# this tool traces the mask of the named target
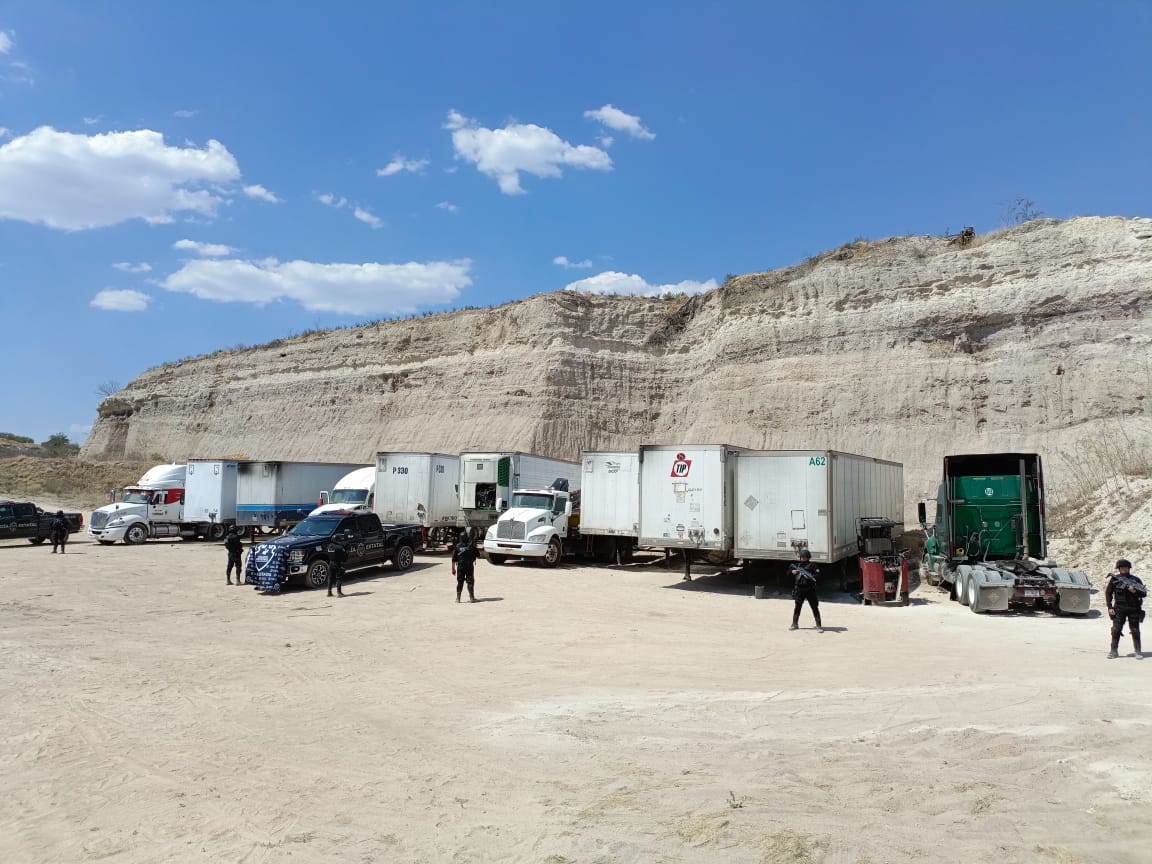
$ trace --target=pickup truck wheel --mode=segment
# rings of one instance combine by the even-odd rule
[[[502,566],[506,560],[506,556],[489,553],[487,556],[488,561],[495,566]]]
[[[399,547],[393,557],[394,570],[403,571],[409,569],[412,565],[414,558],[414,550],[410,545],[404,544]]]
[[[329,565],[327,561],[320,559],[312,562],[309,567],[304,577],[303,582],[304,587],[310,589],[315,589],[327,587],[329,576]]]
[[[35,537],[31,538],[28,538],[30,543],[33,545],[40,545],[45,542],[46,538],[42,537]]]
[[[136,545],[144,543],[147,538],[148,533],[143,525],[138,523],[131,526],[126,532],[124,538],[125,543],[129,545]]]
[[[562,548],[558,539],[554,537],[549,541],[547,550],[542,560],[544,566],[550,568],[557,566],[561,560],[562,554]]]

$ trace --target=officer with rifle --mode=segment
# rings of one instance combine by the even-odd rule
[[[798,554],[799,560],[790,566],[790,573],[794,580],[793,596],[795,604],[793,618],[790,630],[797,630],[802,607],[806,601],[812,610],[818,632],[823,633],[817,590],[819,571],[811,562],[811,552],[806,548],[801,548]]]
[[[1109,616],[1112,620],[1111,633],[1111,649],[1108,655],[1109,659],[1117,658],[1120,638],[1122,637],[1124,622],[1128,621],[1136,658],[1143,659],[1141,641],[1140,626],[1145,614],[1142,608],[1143,601],[1147,594],[1147,590],[1143,582],[1131,572],[1131,562],[1125,559],[1121,559],[1116,562],[1116,569],[1108,578],[1105,589],[1105,596]]]

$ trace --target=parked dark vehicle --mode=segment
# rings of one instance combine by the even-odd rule
[[[0,500],[0,540],[27,539],[36,546],[49,539],[55,513],[46,512],[32,503]],[[83,529],[83,515],[79,513],[65,513],[64,517],[68,523],[70,535]]]
[[[336,511],[310,516],[299,523],[287,534],[264,543],[254,544],[249,554],[259,559],[275,549],[286,556],[283,583],[291,582],[307,588],[322,588],[327,585],[329,573],[329,545],[336,542],[347,549],[346,573],[353,576],[356,571],[391,563],[397,571],[407,570],[413,563],[415,550],[420,546],[422,529],[419,524],[383,525],[375,513],[352,513]]]

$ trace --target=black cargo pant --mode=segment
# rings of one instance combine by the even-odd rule
[[[53,533],[51,536],[52,547],[52,552],[56,554],[58,546],[61,554],[65,553],[65,548],[68,537],[67,533]]]
[[[1122,635],[1125,621],[1128,623],[1133,643],[1134,651],[1142,652],[1140,627],[1142,612],[1140,608],[1122,607],[1115,607],[1111,631],[1111,651],[1118,651],[1120,639]]]
[[[804,603],[807,602],[811,608],[815,621],[816,627],[821,627],[821,618],[819,608],[819,602],[816,589],[812,588],[794,593],[794,603],[793,626],[798,626],[801,611]]]
[[[470,599],[475,600],[474,587],[474,565],[470,564],[466,566],[458,564],[456,576],[457,582],[456,592],[458,601],[461,597],[463,589],[466,583]]]
[[[339,563],[329,562],[329,574],[327,587],[328,595],[331,596],[334,586],[338,595],[342,595],[342,586],[344,575],[344,565]]]
[[[228,557],[226,573],[226,580],[230,582],[233,569],[235,569],[236,574],[237,584],[243,584],[242,555],[229,553]]]

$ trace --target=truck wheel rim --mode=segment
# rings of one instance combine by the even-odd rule
[[[404,547],[399,551],[397,562],[402,569],[406,569],[411,565],[413,557],[411,549]]]
[[[133,543],[134,542],[141,542],[144,538],[144,531],[138,526],[134,526],[129,529],[128,533]]]
[[[325,587],[328,581],[328,568],[326,564],[322,563],[318,563],[310,570],[309,580],[313,588]]]
[[[547,559],[548,563],[553,564],[557,562],[559,558],[557,547],[555,543],[550,543],[547,554]]]

